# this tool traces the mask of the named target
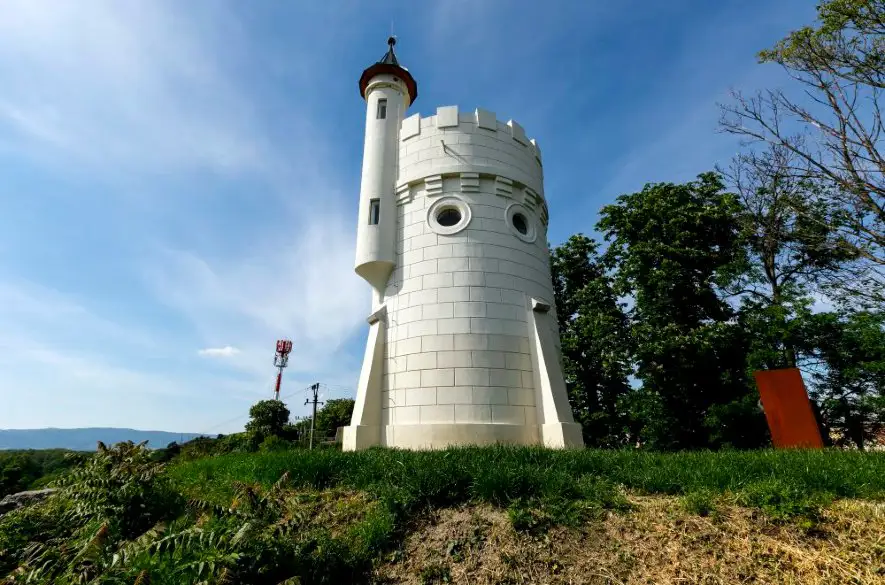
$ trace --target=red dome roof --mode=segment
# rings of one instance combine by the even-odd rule
[[[388,42],[389,48],[387,52],[380,60],[363,71],[359,81],[360,95],[365,99],[365,92],[368,85],[372,78],[380,74],[391,74],[400,77],[406,84],[410,99],[410,104],[416,100],[418,94],[417,89],[417,83],[407,69],[400,65],[394,51],[394,46],[397,40],[393,37],[389,37]]]

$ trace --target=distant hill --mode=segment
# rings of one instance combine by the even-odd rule
[[[174,441],[179,443],[201,436],[194,433],[179,433],[160,431],[150,431],[120,428],[75,428],[69,429],[51,428],[41,429],[20,429],[0,430],[0,450],[19,449],[44,449],[59,448],[83,451],[95,451],[98,440],[108,444],[129,440],[136,443],[147,441],[150,448],[162,448]]]

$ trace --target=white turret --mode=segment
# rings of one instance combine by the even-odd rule
[[[407,70],[400,66],[394,52],[395,39],[391,36],[388,40],[389,49],[382,59],[365,70],[359,81],[360,92],[367,103],[364,150],[358,219],[355,271],[377,291],[375,304],[379,304],[396,260],[396,223],[395,186],[398,168],[399,131],[405,112],[417,96],[417,84]]]

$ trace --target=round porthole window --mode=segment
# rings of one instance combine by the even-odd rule
[[[471,214],[470,207],[463,201],[454,197],[446,197],[435,202],[431,205],[428,211],[427,221],[430,228],[435,232],[442,235],[450,235],[459,232],[467,227],[471,219]]]
[[[515,228],[520,234],[527,235],[528,233],[528,225],[526,217],[520,213],[515,213],[512,221]]]
[[[441,226],[450,227],[457,225],[461,221],[462,217],[461,212],[456,208],[444,208],[437,213],[436,220]]]
[[[536,232],[534,223],[531,219],[531,215],[527,209],[520,204],[511,204],[506,210],[506,222],[512,233],[525,242],[531,243],[535,241],[536,237]]]

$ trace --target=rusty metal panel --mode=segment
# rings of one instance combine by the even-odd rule
[[[793,368],[776,370],[756,371],[754,375],[770,430],[774,446],[778,448],[800,447],[805,448],[823,448],[823,443],[799,369]]]

